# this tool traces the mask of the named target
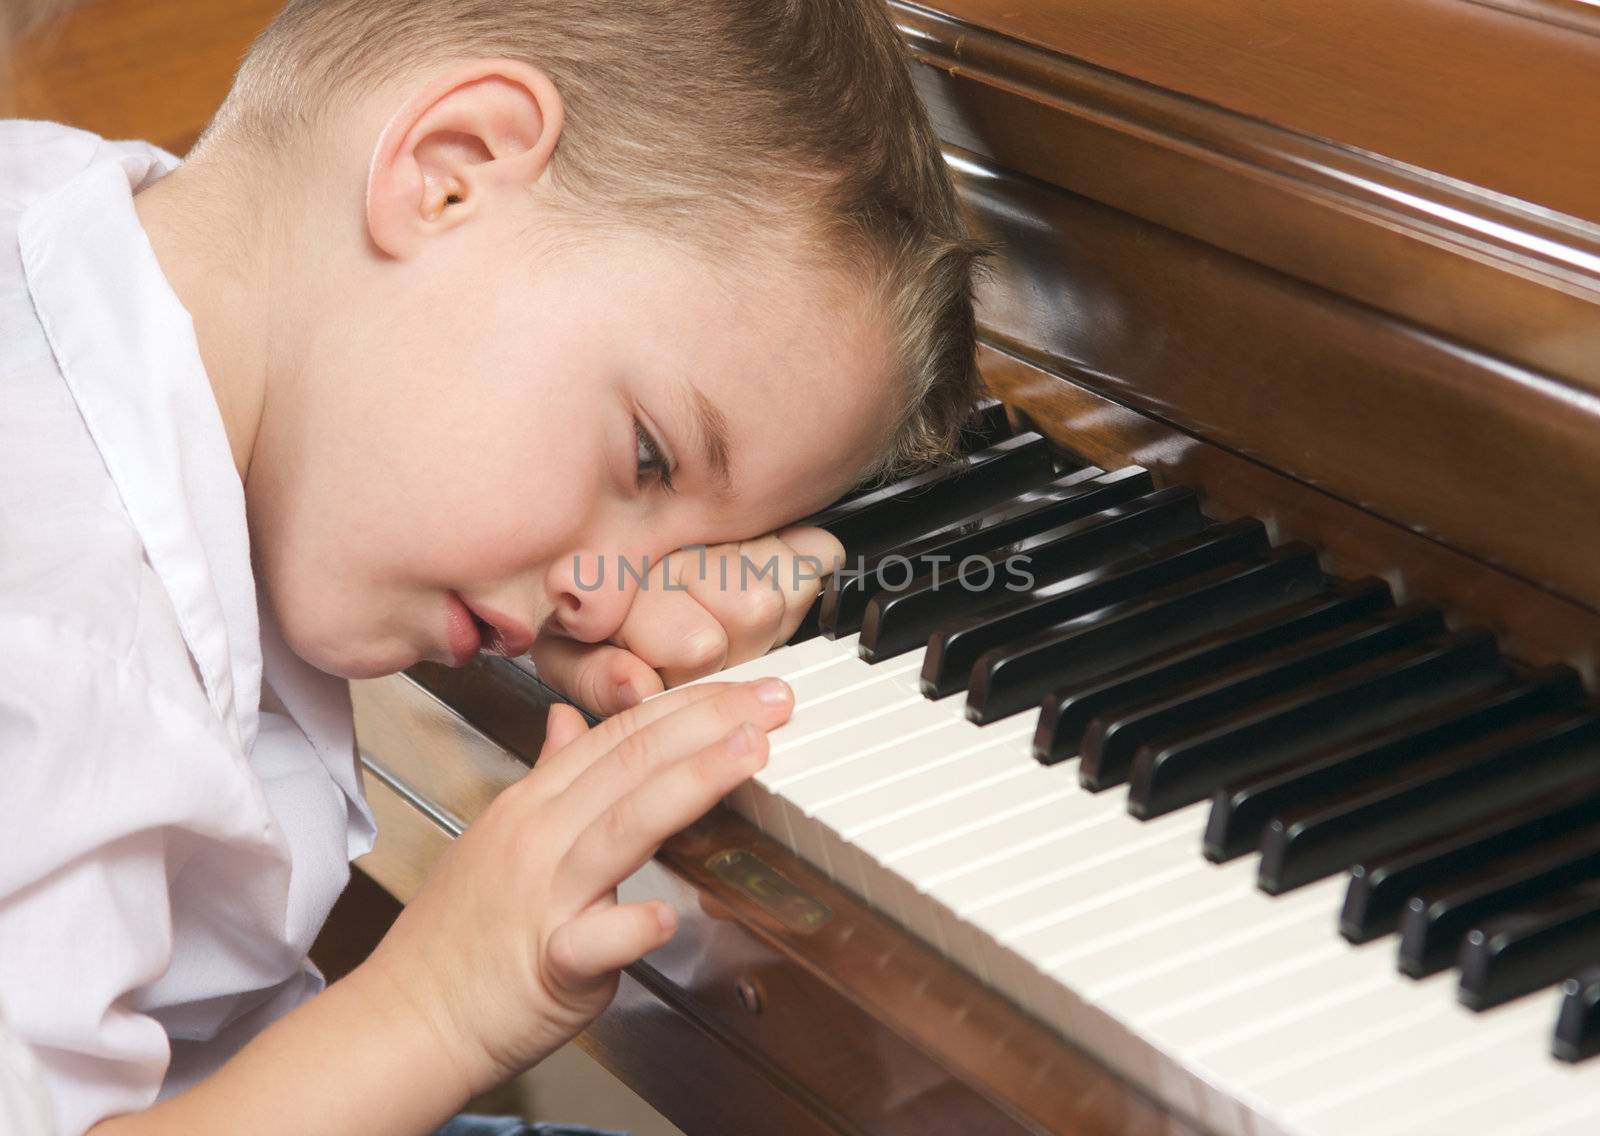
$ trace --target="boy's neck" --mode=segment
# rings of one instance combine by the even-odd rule
[[[203,363],[224,424],[234,464],[242,482],[247,479],[266,392],[271,345],[268,322],[275,287],[274,258],[267,238],[271,223],[260,213],[265,201],[244,202],[214,166],[194,162],[180,167],[134,196],[136,211],[166,278],[192,320]]]

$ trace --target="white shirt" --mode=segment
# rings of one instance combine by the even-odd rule
[[[242,489],[188,315],[166,280],[133,208],[132,194],[177,164],[165,152],[44,123],[0,122],[0,1005],[13,1033],[30,1046],[63,1136],[79,1133],[107,1116],[142,1108],[205,1077],[267,1024],[322,987],[306,953],[348,877],[348,860],[370,849],[373,829],[358,776],[347,685],[294,657],[256,601]],[[260,710],[263,673],[293,717]]]

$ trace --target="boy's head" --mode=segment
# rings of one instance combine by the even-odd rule
[[[970,278],[973,259],[934,138],[905,70],[902,46],[879,0],[293,0],[253,48],[191,167],[226,170],[263,205],[243,226],[276,246],[255,283],[265,385],[246,481],[258,568],[291,646],[323,669],[353,676],[389,672],[420,657],[447,658],[442,634],[449,591],[525,623],[596,641],[612,634],[632,595],[612,578],[619,560],[759,534],[817,508],[862,476],[913,465],[944,452],[975,394]],[[590,588],[605,558],[605,587]]]

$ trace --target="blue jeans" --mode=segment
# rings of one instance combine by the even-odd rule
[[[539,1123],[530,1123],[514,1117],[496,1117],[462,1114],[452,1119],[437,1132],[435,1136],[628,1136],[627,1133],[574,1125]]]

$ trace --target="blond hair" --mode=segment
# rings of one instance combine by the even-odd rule
[[[888,441],[872,474],[899,471],[946,455],[976,394],[971,278],[980,247],[967,236],[933,131],[908,75],[905,50],[881,0],[291,0],[250,49],[211,133],[244,135],[256,146],[284,146],[377,85],[450,61],[489,57],[523,61],[548,73],[563,97],[566,120],[551,170],[552,185],[591,211],[702,241],[733,233],[792,232],[809,238],[843,274],[860,273],[890,324],[892,361],[905,390],[897,420],[885,424]]]

